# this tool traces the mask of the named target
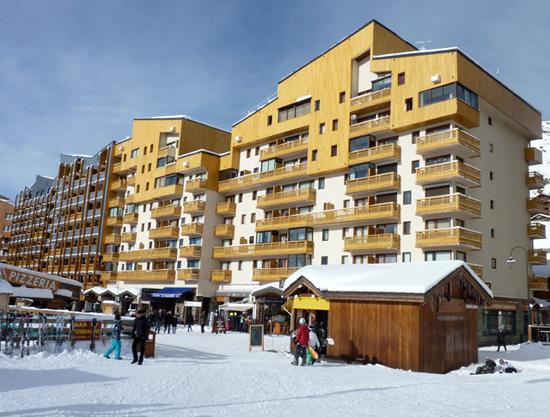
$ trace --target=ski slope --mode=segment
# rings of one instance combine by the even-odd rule
[[[226,335],[201,334],[196,327],[194,333],[187,333],[180,327],[176,335],[158,335],[157,357],[139,366],[130,364],[128,346],[124,345],[122,361],[108,360],[99,355],[108,347],[99,342],[96,354],[82,350],[54,354],[37,353],[22,359],[0,355],[0,416],[244,416],[389,416],[477,416],[522,417],[547,415],[547,394],[550,389],[550,347],[538,344],[515,346],[509,352],[498,355],[489,348],[480,349],[480,361],[486,356],[507,358],[523,372],[516,374],[470,375],[475,365],[445,375],[425,374],[391,369],[378,365],[349,365],[338,362],[317,364],[311,367],[294,367],[290,365],[291,358],[284,351],[288,346],[288,337],[266,338],[266,352],[248,351],[247,335],[231,333]]]

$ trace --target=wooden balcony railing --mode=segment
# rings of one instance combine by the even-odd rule
[[[357,179],[349,180],[346,185],[346,194],[361,193],[373,193],[385,190],[400,190],[400,176],[396,173],[391,172]]]
[[[218,182],[218,188],[220,192],[229,191],[254,186],[304,175],[307,175],[307,163],[302,164],[278,168],[272,171],[251,174],[243,176]]]
[[[283,191],[259,196],[257,200],[257,207],[262,208],[280,205],[286,205],[296,203],[304,203],[308,202],[315,203],[316,191],[312,188],[298,188],[293,190]]]
[[[136,212],[132,213],[127,213],[125,214],[123,219],[124,223],[132,224],[136,224],[138,221],[138,213]]]
[[[135,242],[137,238],[137,234],[134,232],[126,232],[121,234],[121,241],[124,242]]]
[[[546,234],[545,225],[541,223],[532,223],[534,224],[529,224],[527,227],[527,231],[528,237],[533,238],[540,238],[542,239],[546,238]]]
[[[123,221],[123,217],[121,216],[115,216],[111,217],[108,217],[105,223],[108,226],[122,226]]]
[[[377,162],[389,160],[401,160],[401,149],[399,145],[393,144],[387,144],[351,152],[349,154],[349,165],[371,162]]]
[[[417,153],[423,155],[431,153],[454,149],[456,152],[468,157],[480,156],[480,141],[481,140],[460,129],[457,128],[445,131],[422,136],[417,139],[416,149]]]
[[[145,249],[120,252],[119,257],[120,261],[130,261],[153,260],[175,260],[177,256],[177,249],[173,248],[165,247],[166,248],[161,248]]]
[[[377,105],[381,103],[390,101],[391,93],[391,88],[388,88],[380,90],[363,94],[355,97],[351,99],[350,105],[352,110],[355,110],[359,108],[365,108],[372,105]]]
[[[536,265],[546,265],[547,261],[547,255],[546,251],[542,250],[530,250],[529,253],[529,263]]]
[[[313,254],[313,242],[309,241],[290,241],[288,242],[282,242],[258,244],[233,246],[225,246],[215,247],[213,251],[213,259],[224,259],[239,258],[261,256],[292,255],[290,254]]]
[[[536,291],[549,291],[550,289],[549,282],[549,278],[545,277],[529,277],[528,284],[529,290]]]
[[[186,269],[178,269],[178,279],[192,280],[196,280],[200,278],[199,277],[200,270],[195,268],[188,268]]]
[[[467,184],[471,186],[480,186],[481,178],[481,174],[480,170],[468,164],[458,161],[451,161],[417,168],[416,173],[416,181],[418,185],[423,185],[436,182],[449,181],[456,181]]]
[[[260,152],[260,160],[264,160],[281,157],[282,156],[300,152],[306,152],[308,148],[308,138],[304,138],[279,144],[269,147],[265,149]]]
[[[149,230],[149,239],[177,239],[179,236],[179,226],[166,226],[162,227],[159,227]]]
[[[230,216],[234,216],[236,211],[236,203],[232,201],[224,201],[226,202],[221,202],[217,204],[216,209],[216,214],[221,215]]]
[[[199,200],[194,200],[192,201],[188,201],[183,204],[183,211],[186,213],[203,213],[205,209],[205,205],[206,205],[205,201]]]
[[[119,280],[130,281],[174,281],[176,276],[176,271],[173,269],[157,269],[153,270],[147,270],[125,271],[117,271],[117,277]]]
[[[121,240],[121,235],[116,233],[112,234],[109,234],[105,236],[105,244],[120,244]]]
[[[117,252],[113,252],[109,253],[104,253],[102,257],[103,262],[118,262],[119,260],[119,253]],[[57,252],[55,252],[54,255],[61,255],[61,251]]]
[[[200,235],[203,233],[204,225],[203,223],[186,223],[188,224],[183,224],[181,227],[181,234],[184,235]]]
[[[529,189],[534,189],[543,188],[545,185],[545,179],[543,175],[537,172],[530,172],[525,175],[525,182]]]
[[[207,186],[207,179],[196,178],[195,179],[189,180],[187,181],[186,186],[186,191],[189,192],[197,192],[205,190]]]
[[[416,233],[416,246],[420,248],[443,247],[452,247],[456,246],[465,248],[466,249],[478,250],[482,248],[482,234],[478,232],[460,227],[453,227],[449,228],[435,229],[420,231]]]
[[[418,199],[416,203],[416,214],[420,216],[443,214],[444,213],[463,213],[473,217],[481,217],[481,201],[466,196],[462,194],[450,194],[452,195],[447,195]]]
[[[264,268],[260,269],[253,269],[253,281],[268,282],[279,281],[287,278],[291,274],[299,268]]]
[[[114,191],[121,191],[126,189],[127,187],[127,183],[126,179],[119,178],[113,180],[110,185],[110,189]]]
[[[210,274],[210,280],[211,282],[224,283],[229,283],[231,282],[232,272],[231,270],[212,270]]]
[[[181,214],[181,206],[177,205],[169,204],[164,206],[156,208],[151,211],[151,217],[155,219],[164,218],[179,218]]]
[[[232,224],[220,224],[215,226],[214,235],[215,237],[220,238],[233,238],[234,234],[235,226]]]
[[[180,256],[180,257],[189,258],[201,258],[202,248],[201,246],[196,246],[192,245],[190,246],[180,246],[179,250]]]
[[[535,165],[542,164],[543,160],[542,151],[539,149],[534,147],[530,147],[525,149],[524,154],[525,161],[530,165]]]
[[[123,208],[125,203],[125,199],[121,197],[117,197],[109,199],[108,206],[109,207],[119,207]]]
[[[386,116],[379,118],[370,120],[350,125],[350,137],[355,137],[363,135],[380,131],[386,130],[390,128],[390,116]]]
[[[548,214],[548,210],[547,205],[543,199],[539,197],[533,197],[535,198],[527,199],[527,210],[532,214]]]
[[[364,252],[375,251],[399,251],[400,245],[400,236],[395,233],[390,233],[386,234],[377,234],[362,236],[349,237],[344,240],[344,250],[350,252],[356,252],[360,251]]]

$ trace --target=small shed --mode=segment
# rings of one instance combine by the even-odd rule
[[[492,292],[467,264],[461,261],[440,261],[436,262],[307,266],[291,274],[285,282],[284,293],[292,310],[294,323],[301,316],[312,322],[324,322],[328,337],[334,342],[328,346],[327,356],[370,363],[379,363],[390,367],[425,372],[445,373],[477,361],[477,338],[478,308],[492,298]]]

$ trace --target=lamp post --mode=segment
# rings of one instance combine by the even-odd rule
[[[516,258],[512,255],[515,250],[520,249],[525,253],[526,269],[526,281],[527,297],[528,319],[528,334],[527,338],[529,342],[531,338],[530,336],[531,314],[531,310],[529,296],[529,253],[527,249],[522,246],[516,246],[511,249],[507,262],[510,270],[516,262]]]

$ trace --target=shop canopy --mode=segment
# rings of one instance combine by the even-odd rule
[[[183,287],[166,287],[161,290],[151,294],[152,297],[159,298],[178,298],[182,296],[182,295],[194,290],[193,288]]]
[[[224,304],[219,307],[220,310],[242,312],[250,310],[254,307],[254,305],[250,303],[240,303],[236,302],[234,303],[228,303]]]

